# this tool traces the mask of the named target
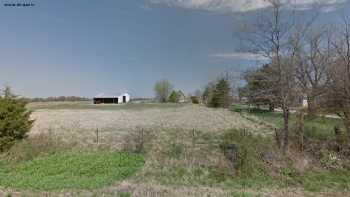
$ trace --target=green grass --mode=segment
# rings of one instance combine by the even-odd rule
[[[317,172],[314,171],[299,173],[286,174],[279,178],[274,178],[270,176],[266,175],[257,175],[253,177],[226,180],[225,185],[228,188],[240,190],[245,189],[254,189],[271,188],[275,187],[279,188],[298,187],[302,188],[307,191],[314,192],[320,192],[329,190],[340,191],[350,191],[350,171],[344,170],[327,170],[323,171]]]
[[[331,188],[340,191],[350,191],[350,171],[342,170],[338,170],[340,171],[335,171],[313,172],[309,172],[296,178],[298,182],[302,182],[302,184],[305,190],[314,192],[318,192],[323,191],[329,188]]]
[[[340,119],[331,118],[327,118],[322,116],[316,117],[311,118],[306,116],[305,119],[304,124],[305,136],[320,139],[326,139],[330,135],[334,135],[334,127],[337,125],[343,125]],[[236,105],[231,109],[234,111],[247,114],[254,116],[263,121],[273,124],[278,128],[283,128],[283,118],[281,112],[271,112],[265,109],[249,108],[244,105]],[[297,120],[296,114],[290,114],[290,125],[295,125]]]
[[[229,195],[232,197],[259,197],[263,195],[248,193],[250,192],[245,192],[241,191],[243,192],[233,192]]]
[[[84,110],[88,109],[97,110],[142,110],[149,109],[170,108],[174,108],[182,106],[186,104],[162,103],[140,103],[116,104],[102,104],[96,105],[91,102],[87,101],[83,101],[81,102],[45,102],[29,103],[27,106],[28,109],[33,111],[38,110]]]
[[[120,181],[132,175],[143,166],[144,162],[143,156],[138,154],[123,153],[117,152],[79,152],[75,153],[65,153],[55,154],[45,157],[39,158],[12,166],[7,164],[2,164],[0,170],[0,185],[4,187],[23,189],[28,189],[36,191],[47,191],[69,189],[91,189],[100,188],[112,184],[113,182]]]
[[[301,173],[294,170],[294,172],[286,174],[283,174],[283,177],[279,184],[280,187],[297,186],[304,188],[304,190],[312,192],[320,192],[328,190],[341,191],[350,191],[350,171],[346,170],[336,170],[310,171]]]
[[[131,193],[126,192],[122,192],[118,194],[118,197],[131,197],[132,196]]]

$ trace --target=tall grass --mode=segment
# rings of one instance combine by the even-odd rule
[[[8,162],[13,163],[17,163],[32,160],[38,157],[42,157],[52,155],[50,154],[60,153],[73,150],[78,148],[77,144],[72,142],[64,141],[62,138],[49,133],[41,133],[43,134],[34,135],[27,139],[17,142],[12,148],[2,155],[2,159]]]

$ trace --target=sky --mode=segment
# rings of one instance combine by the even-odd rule
[[[32,6],[7,6],[3,4],[23,2],[24,1],[0,0],[0,85],[10,85],[17,94],[28,97],[69,96],[73,95],[77,96],[92,97],[100,93],[112,94],[120,92],[128,92],[133,97],[153,97],[153,84],[162,79],[168,79],[177,89],[190,93],[202,87],[222,73],[228,70],[233,70],[237,72],[262,64],[264,60],[260,57],[251,54],[239,53],[240,40],[237,34],[236,18],[248,17],[266,6],[263,0],[55,0],[28,0],[24,2],[36,4]],[[350,0],[295,0],[294,6],[300,11],[308,13],[316,1],[323,11],[318,20],[326,23],[330,23],[342,14],[350,11]]]

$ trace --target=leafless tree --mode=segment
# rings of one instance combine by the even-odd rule
[[[290,109],[295,100],[296,90],[296,70],[295,66],[300,63],[300,57],[301,41],[304,35],[305,30],[308,25],[306,24],[296,22],[296,16],[295,12],[282,12],[283,5],[280,0],[267,0],[270,4],[270,11],[263,11],[256,19],[253,23],[244,23],[242,30],[244,33],[245,49],[250,52],[257,53],[265,56],[270,60],[269,67],[269,75],[264,76],[264,80],[270,84],[274,84],[274,85],[264,90],[263,94],[269,97],[274,104],[282,108],[284,124],[283,128],[278,135],[281,139],[277,140],[281,143],[280,146],[285,154],[289,145],[289,123]]]
[[[328,86],[325,98],[326,99],[327,109],[328,109],[336,113],[342,119],[349,136],[350,138],[350,17],[344,17],[343,22],[336,34],[332,40],[332,45],[336,53],[335,60],[327,71],[330,77],[330,83]]]
[[[331,47],[331,34],[329,28],[311,28],[308,32],[304,38],[302,43],[301,48],[300,60],[296,66],[296,75],[298,84],[303,95],[307,96],[308,106],[308,113],[314,113],[317,107],[316,99],[324,93],[326,85],[329,83],[329,78],[327,73],[327,69],[333,60],[332,59],[333,55]]]

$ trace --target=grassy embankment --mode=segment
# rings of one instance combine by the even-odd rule
[[[335,137],[334,130],[334,126],[342,126],[342,123],[340,119],[332,118],[327,118],[323,116],[313,117],[305,116],[304,127],[304,139],[307,144],[305,146],[307,150],[302,155],[312,155],[316,161],[315,166],[304,172],[299,172],[291,167],[287,167],[280,171],[282,175],[287,177],[288,182],[293,186],[301,186],[305,189],[311,191],[321,191],[327,188],[332,188],[341,191],[350,191],[350,177],[349,179],[350,172],[347,157],[337,155],[336,151],[332,150],[332,146],[334,146]],[[262,109],[253,108],[243,105],[236,105],[231,109],[245,117],[252,117],[257,120],[266,122],[276,128],[282,128],[283,124],[283,120],[282,113],[278,112],[272,112]],[[297,121],[297,115],[292,113],[290,117],[291,133],[292,138],[294,137]],[[345,145],[347,142],[347,137],[344,130],[342,135]],[[334,159],[329,158],[331,154],[336,157]],[[308,150],[315,152],[307,152]],[[344,162],[340,160],[345,159]],[[296,148],[295,146],[291,148]]]

